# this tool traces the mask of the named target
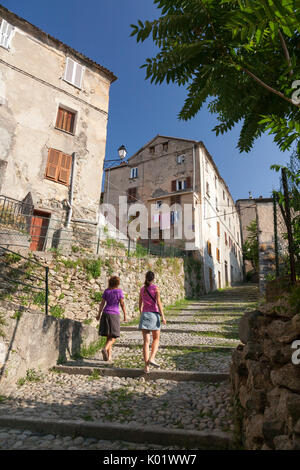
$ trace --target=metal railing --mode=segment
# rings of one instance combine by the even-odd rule
[[[48,315],[49,281],[49,267],[41,264],[31,258],[22,255],[9,249],[0,246],[0,280],[4,280],[4,284],[2,283],[1,288],[6,288],[8,284],[20,285],[31,291],[43,292],[44,294],[38,300],[39,305],[44,303],[45,309],[45,314]],[[32,264],[36,265],[44,270],[44,276],[33,275],[28,268],[32,267]],[[22,270],[22,266],[15,267],[11,266],[17,263],[22,259],[26,260]],[[40,287],[38,283],[44,283],[44,287]],[[25,267],[26,263],[28,267]]]

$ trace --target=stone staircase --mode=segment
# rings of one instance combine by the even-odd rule
[[[100,450],[135,449],[179,450],[186,449],[226,449],[235,448],[233,418],[233,412],[230,395],[229,370],[232,350],[239,344],[237,333],[239,318],[247,308],[253,307],[258,298],[257,286],[242,285],[226,290],[212,293],[196,301],[192,301],[182,308],[174,308],[167,311],[167,325],[162,327],[160,348],[156,359],[162,368],[143,373],[142,339],[136,325],[121,327],[121,337],[114,346],[112,363],[103,362],[100,352],[88,359],[73,360],[57,366],[46,375],[25,383],[7,397],[0,397],[0,449],[96,449]]]

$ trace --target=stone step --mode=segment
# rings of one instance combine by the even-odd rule
[[[173,325],[177,324],[188,325],[216,325],[214,326],[223,325],[228,325],[228,322],[214,322],[200,321],[196,322],[188,321],[167,320],[167,323]],[[235,322],[238,320],[234,320]]]
[[[190,347],[189,347],[185,345],[164,345],[160,344],[158,349],[169,349],[186,350],[190,350],[192,351],[196,349],[200,351],[204,350],[202,349],[207,349],[207,351],[226,352],[234,351],[237,347],[218,345],[220,346],[209,345],[203,344],[205,345],[194,345]],[[142,344],[126,343],[115,343],[113,347],[130,348],[128,349],[141,348],[141,350],[143,346]]]
[[[0,427],[5,428],[28,430],[35,432],[56,435],[89,437],[101,440],[108,440],[112,441],[116,440],[139,443],[149,443],[164,446],[177,446],[185,448],[204,450],[227,450],[232,448],[232,440],[229,434],[219,431],[197,431],[155,426],[144,426],[117,424],[112,424],[100,421],[91,423],[81,420],[76,420],[72,421],[60,419],[20,418],[5,415],[0,417]]]
[[[177,329],[165,327],[164,326],[161,330],[161,334],[168,333],[178,334],[185,333],[189,334],[196,333],[200,336],[202,332],[204,336],[208,334],[206,333],[216,333],[218,338],[222,332],[224,335],[232,333],[230,331],[226,332],[210,330],[203,330],[183,329]],[[121,332],[132,332],[132,331],[136,332],[140,332],[141,331],[137,328],[132,326],[127,326],[129,327],[122,327],[120,328]],[[226,339],[225,335],[224,338]],[[210,336],[213,337],[213,335]],[[234,339],[236,338],[231,338]]]
[[[97,371],[100,376],[111,376],[136,378],[143,377],[147,380],[156,380],[160,379],[176,381],[189,381],[209,383],[216,383],[229,380],[229,374],[225,373],[202,373],[194,371],[179,371],[157,370],[152,370],[148,373],[145,373],[143,369],[131,369],[127,368],[123,369],[119,368],[104,368],[100,365],[91,367],[85,366],[74,366],[66,364],[67,365],[61,365],[55,366],[52,370],[66,374],[76,375],[91,375]]]

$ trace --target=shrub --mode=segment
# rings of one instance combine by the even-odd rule
[[[100,277],[101,273],[101,264],[102,264],[100,259],[94,260],[85,259],[84,261],[83,259],[83,266],[86,271],[88,275],[88,277],[95,278],[96,278]]]
[[[38,292],[33,298],[33,303],[36,305],[44,305],[45,303],[46,295],[44,291],[40,291],[42,292]]]
[[[65,309],[59,305],[55,305],[55,306],[50,307],[50,314],[56,318],[64,318],[63,312],[64,314]]]

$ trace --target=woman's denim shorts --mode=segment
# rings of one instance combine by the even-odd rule
[[[151,330],[149,331],[156,330],[160,330],[161,325],[160,322],[160,317],[159,313],[153,312],[143,312],[140,319],[139,325],[139,329],[142,330]]]

